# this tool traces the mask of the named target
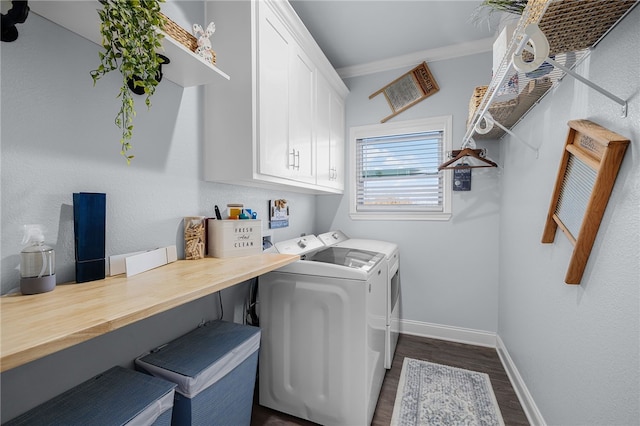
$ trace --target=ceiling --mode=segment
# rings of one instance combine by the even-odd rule
[[[496,20],[495,14],[488,19],[473,19],[482,0],[290,0],[291,4],[332,64],[343,77],[366,74],[367,65],[383,62],[386,69],[397,68],[405,65],[393,60],[401,57],[414,64],[424,61],[436,60],[443,56],[451,57],[491,50]],[[414,55],[421,59],[407,59]]]

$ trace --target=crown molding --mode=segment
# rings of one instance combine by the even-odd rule
[[[420,51],[364,64],[345,67],[336,70],[342,79],[361,76],[402,68],[413,66],[424,61],[428,63],[438,61],[452,59],[465,56],[492,51],[494,41],[494,37],[489,37],[465,43]]]

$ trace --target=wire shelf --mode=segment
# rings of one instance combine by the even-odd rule
[[[480,97],[478,92],[482,92],[484,88],[478,88],[470,102],[468,125],[463,142],[464,147],[472,137],[476,139],[500,139],[505,133],[503,128],[512,129],[567,73],[545,61],[538,69],[529,73],[519,72],[513,65],[513,57],[525,36],[525,29],[530,24],[537,24],[546,37],[549,44],[549,57],[567,68],[572,69],[586,58],[592,49],[639,1],[635,0],[530,0],[518,22],[504,56],[489,85],[484,90],[484,96]],[[483,117],[488,112],[500,126],[484,127]],[[525,50],[523,57],[533,57]]]

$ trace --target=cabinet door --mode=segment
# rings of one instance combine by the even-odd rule
[[[343,99],[336,93],[332,92],[331,100],[330,153],[330,177],[331,187],[342,190],[344,189],[345,173],[344,163],[345,141],[345,108]]]
[[[260,2],[258,9],[258,68],[257,107],[258,121],[258,172],[262,174],[284,177],[290,173],[289,169],[290,165],[288,152],[289,128],[289,75],[291,51],[291,37],[286,29],[267,5]]]
[[[293,157],[293,164],[290,168],[292,179],[304,182],[315,183],[315,167],[313,129],[314,119],[314,79],[315,67],[299,46],[294,46],[290,63],[289,94],[289,152]]]
[[[324,77],[319,72],[317,76],[316,99],[316,153],[317,159],[316,184],[340,190],[344,190],[344,104],[341,98],[331,87]]]

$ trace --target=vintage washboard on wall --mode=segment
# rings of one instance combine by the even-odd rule
[[[567,123],[570,127],[553,194],[541,243],[553,243],[558,226],[572,243],[574,247],[565,280],[566,284],[579,284],[581,280],[605,210],[616,179],[617,174],[629,142],[627,138],[606,129],[588,120],[572,120]]]
[[[369,100],[382,93],[383,93],[392,111],[392,114],[382,119],[380,123],[384,123],[395,116],[439,91],[439,87],[425,62],[419,65],[369,96]]]

